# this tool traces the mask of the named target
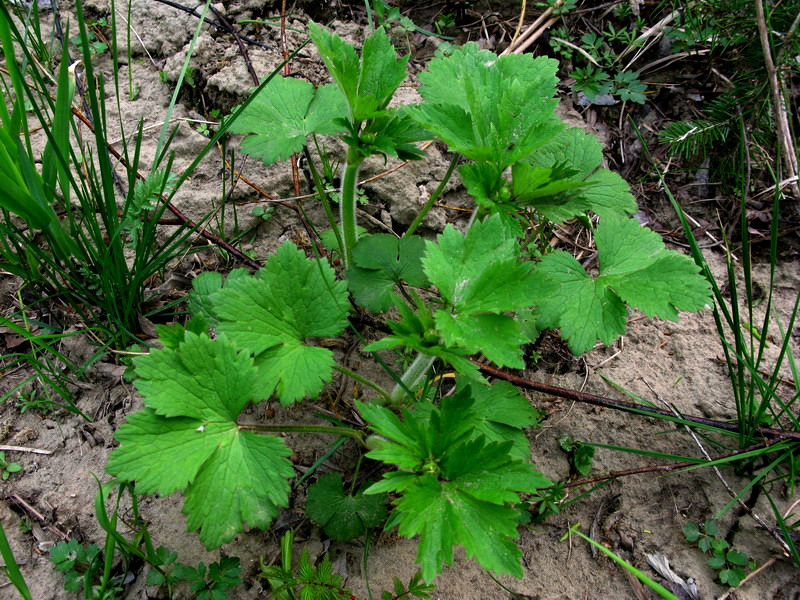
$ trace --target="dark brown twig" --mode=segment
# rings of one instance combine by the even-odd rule
[[[669,411],[652,408],[637,404],[611,399],[596,395],[558,387],[538,382],[511,374],[473,359],[471,359],[485,374],[505,380],[517,386],[550,395],[572,400],[597,406],[630,412],[656,418],[666,418],[674,422],[678,418]],[[738,425],[722,421],[689,415],[681,415],[679,421],[695,423],[735,433],[739,433]],[[795,432],[769,428],[758,427],[752,430],[752,435],[777,440],[790,439],[800,441],[800,432]]]
[[[227,20],[213,5],[209,5],[209,8],[234,38],[238,46],[241,53],[247,69],[255,86],[258,86],[259,82],[258,78],[251,61],[247,49],[244,44],[242,37]]]
[[[161,201],[166,203],[167,208],[186,226],[190,228],[195,229],[197,234],[235,256],[250,268],[259,269],[263,266],[247,256],[227,242],[204,229],[200,228],[198,224],[185,215],[176,207],[162,196],[160,196]],[[128,168],[127,162],[120,152],[106,142],[106,147],[111,154],[122,164]],[[87,117],[79,110],[73,107],[72,112],[77,117],[89,128],[94,131],[93,125]],[[140,180],[146,180],[142,174],[137,172],[136,175]]]
[[[197,18],[201,17],[200,13],[193,9],[170,0],[155,0],[155,1],[187,13]],[[227,27],[223,24],[206,17],[205,22],[219,30],[229,34],[236,35],[236,34],[229,25]],[[271,50],[271,47],[246,36],[237,36],[243,41],[249,44],[254,45],[266,50]],[[213,12],[219,16],[219,14],[215,11]]]

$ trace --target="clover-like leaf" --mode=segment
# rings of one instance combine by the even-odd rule
[[[276,75],[274,79],[266,85],[236,119],[228,130],[232,133],[252,134],[242,140],[241,149],[244,153],[261,158],[266,165],[289,158],[293,153],[300,152],[310,134],[336,134],[344,129],[335,121],[347,114],[347,108],[341,92],[335,85],[329,84],[316,88],[307,81]]]
[[[346,541],[360,537],[369,529],[380,525],[384,522],[387,512],[386,504],[387,499],[385,494],[364,495],[362,488],[352,496],[345,492],[341,474],[335,473],[328,473],[321,476],[316,483],[309,487],[305,509],[308,516],[313,522],[321,526],[329,537],[335,540]]]
[[[112,452],[106,467],[109,473],[127,481],[135,481],[138,492],[167,494],[184,489],[185,501],[183,511],[188,517],[189,530],[200,529],[200,539],[210,549],[232,540],[245,524],[263,528],[278,514],[278,507],[288,505],[288,478],[294,475],[287,457],[292,452],[279,437],[261,435],[241,429],[236,421],[244,405],[256,396],[258,373],[248,352],[235,349],[224,336],[214,341],[203,335],[186,332],[184,341],[173,349],[156,350],[136,359],[137,387],[144,397],[145,409],[129,416],[114,436],[121,445]]]
[[[361,237],[353,252],[353,266],[347,273],[349,287],[359,304],[374,312],[384,312],[394,304],[393,288],[403,282],[418,287],[426,287],[429,283],[422,268],[421,258],[425,250],[425,241],[418,237],[398,238],[387,233]]]
[[[709,283],[698,274],[699,269],[691,259],[677,252],[667,250],[659,236],[633,219],[606,217],[601,221],[595,235],[600,265],[599,276],[593,279],[571,255],[561,251],[556,251],[544,257],[537,268],[532,293],[540,298],[537,308],[540,325],[548,328],[559,327],[574,353],[579,354],[592,348],[596,340],[609,344],[625,331],[627,312],[626,303],[651,317],[655,316],[677,321],[677,310],[701,310],[709,301]]]
[[[336,280],[334,270],[323,261],[309,259],[290,242],[279,248],[256,275],[242,278],[226,285],[212,297],[212,310],[219,320],[217,330],[226,335],[239,347],[247,349],[256,356],[256,365],[263,370],[258,399],[265,399],[276,389],[281,403],[288,404],[307,396],[315,397],[321,390],[325,382],[330,381],[333,358],[330,350],[305,343],[308,338],[336,336],[345,328],[350,307],[345,283]]]

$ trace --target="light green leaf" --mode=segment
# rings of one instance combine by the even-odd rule
[[[590,350],[599,338],[606,346],[625,332],[627,310],[623,302],[610,290],[597,283],[572,256],[562,251],[555,251],[544,257],[537,268],[536,275],[539,279],[534,292],[545,297],[537,306],[540,326],[544,328],[561,328],[562,336],[567,339],[572,353],[579,354]]]
[[[617,218],[635,214],[638,210],[638,205],[635,198],[630,191],[630,186],[620,175],[607,169],[600,169],[585,180],[591,184],[583,194],[583,198],[591,204],[591,210],[602,217]]]
[[[531,457],[530,443],[522,430],[535,426],[539,421],[539,414],[528,399],[521,395],[517,388],[507,382],[499,381],[490,386],[471,386],[471,392],[474,399],[473,411],[478,419],[473,439],[483,435],[488,442],[502,442],[511,441],[513,445],[510,452],[512,457],[528,462]],[[459,387],[467,383],[463,380],[458,383]]]
[[[239,350],[223,339],[213,341],[207,336],[186,332],[184,336],[185,342],[176,349],[152,350],[148,355],[137,357],[134,361],[137,377],[135,384],[139,392],[146,397],[145,404],[160,415],[168,417],[181,416],[196,418],[206,421],[234,421],[241,410],[255,396],[255,368],[248,352]]]
[[[128,417],[128,422],[119,428],[115,437],[121,445],[112,452],[106,467],[109,473],[127,481],[137,481],[137,491],[164,495],[183,489],[186,500],[182,511],[188,515],[189,530],[200,529],[200,540],[211,549],[231,540],[246,524],[264,529],[277,514],[278,507],[288,505],[288,479],[295,473],[286,457],[292,453],[280,438],[241,431],[236,421],[242,408],[257,394],[258,374],[248,353],[235,350],[223,336],[216,340],[186,331],[184,342],[174,349],[158,350],[137,359],[138,388],[144,396],[145,409]]]
[[[124,479],[136,481],[136,487],[139,492],[166,495],[183,489],[194,480],[198,471],[223,441],[229,439],[235,427],[233,422],[226,421],[210,423],[197,419],[185,417],[166,418],[158,415],[151,408],[128,415],[127,422],[116,431],[115,438],[121,445],[112,452],[106,467],[107,471]]]
[[[365,41],[360,61],[354,48],[345,42],[340,37],[313,23],[309,23],[310,35],[331,75],[343,93],[349,105],[351,119],[356,123],[372,117],[378,112],[386,108],[395,90],[405,77],[408,57],[398,58],[389,38],[381,26]]]
[[[282,345],[267,350],[256,358],[255,364],[258,369],[259,385],[259,397],[269,397],[274,391],[284,405],[301,400],[307,396],[313,398],[317,397],[324,387],[332,378],[332,370],[335,364],[332,353],[325,348],[305,345],[299,342],[290,341]]]
[[[515,319],[505,315],[489,314],[453,314],[440,310],[434,315],[437,328],[447,346],[460,348],[472,354],[483,353],[488,359],[496,364],[516,369],[525,369],[521,346],[527,341]]]
[[[634,219],[606,219],[604,225],[599,227],[595,236],[601,268],[599,279],[613,290],[628,304],[640,310],[649,317],[655,316],[674,321],[678,319],[677,309],[689,311],[702,310],[709,302],[709,284],[704,278],[698,275],[699,269],[688,256],[666,249],[661,238],[655,232],[642,226]]]
[[[553,60],[520,55],[498,56],[471,43],[458,48],[449,56],[439,56],[430,62],[428,71],[420,75],[422,85],[420,92],[427,102],[410,111],[412,116],[456,151],[478,162],[496,163],[500,171],[527,156],[563,129],[563,124],[554,116],[557,62]]]
[[[549,254],[542,259],[536,271],[536,284],[531,291],[541,299],[537,306],[540,325],[547,328],[559,327],[574,353],[579,354],[592,348],[597,338],[607,345],[626,330],[627,303],[648,315],[677,321],[677,310],[699,310],[709,302],[709,286],[707,281],[698,275],[698,269],[691,259],[676,252],[667,250],[659,236],[632,219],[605,217],[601,222],[595,235],[600,263],[600,272],[598,278],[592,278],[572,256],[560,251]]]
[[[529,157],[528,162],[533,166],[544,168],[552,168],[561,163],[565,163],[578,172],[582,177],[586,177],[596,170],[602,163],[602,147],[595,136],[584,132],[578,128],[569,128],[562,131],[555,137]]]
[[[316,88],[309,82],[277,75],[240,114],[230,127],[229,132],[250,134],[242,140],[241,149],[244,153],[261,158],[267,164],[286,159],[303,148],[307,137],[312,134],[336,134],[344,129],[334,121],[346,115],[347,109],[343,96],[336,86],[329,84]]]
[[[587,190],[591,184],[576,176],[575,171],[561,163],[552,168],[535,167],[525,162],[517,162],[512,169],[514,198],[519,205],[532,207],[549,220],[555,223],[561,223],[573,217],[584,213],[593,208],[593,204],[586,198]]]
[[[261,376],[273,384],[261,388],[259,398],[267,397],[277,387],[279,399],[286,404],[301,398],[305,392],[314,397],[322,389],[322,382],[330,380],[333,361],[331,350],[305,344],[308,338],[337,336],[345,328],[350,307],[345,283],[337,280],[331,267],[322,261],[310,260],[291,243],[285,243],[268,260],[266,266],[254,276],[239,279],[227,285],[212,297],[213,309],[219,320],[216,330],[226,335],[238,346],[247,349],[256,356],[259,368],[267,371]],[[293,359],[301,366],[292,366]],[[263,357],[258,356],[269,350]]]
[[[423,262],[423,268],[429,279],[439,289],[443,296],[456,302],[465,298],[465,290],[476,281],[483,271],[492,265],[516,260],[520,254],[516,239],[507,232],[498,216],[474,224],[466,236],[449,225],[437,238],[436,243],[427,241],[427,250]]]
[[[387,109],[369,120],[360,137],[362,151],[367,150],[371,154],[375,154],[395,156],[401,160],[418,160],[424,157],[425,153],[416,146],[416,142],[428,139],[431,137],[426,130],[421,127],[407,115],[406,111],[399,109]]]
[[[435,326],[448,348],[463,350],[469,353],[483,352],[498,365],[523,368],[521,345],[525,340],[518,323],[502,313],[530,305],[531,263],[519,262],[519,248],[516,240],[504,226],[498,214],[482,222],[476,223],[465,237],[450,226],[437,238],[437,243],[429,242],[422,266],[431,282],[437,287],[449,306],[435,312]]]
[[[527,164],[514,166],[514,191],[522,203],[531,204],[549,219],[555,222],[561,222],[590,210],[601,216],[624,216],[634,214],[638,209],[636,201],[630,190],[630,186],[617,174],[607,169],[598,168],[602,162],[602,148],[595,137],[576,128],[570,128],[562,132],[525,160]],[[548,182],[546,168],[556,171]],[[563,174],[564,168],[573,170],[573,174]],[[569,192],[565,194],[557,186],[563,186]],[[569,183],[578,185],[570,190]]]
[[[332,77],[348,101],[351,105],[357,94],[359,74],[359,58],[354,48],[337,35],[333,34],[315,23],[309,21],[309,33],[323,60]]]
[[[290,489],[287,479],[294,476],[294,471],[288,457],[292,452],[279,437],[245,432],[235,432],[227,444],[221,445],[204,465],[197,477],[184,493],[186,499],[182,512],[188,516],[187,523],[189,531],[200,528],[200,539],[209,550],[229,541],[242,530],[244,523],[264,530],[278,514],[280,506],[288,506],[288,493]]]

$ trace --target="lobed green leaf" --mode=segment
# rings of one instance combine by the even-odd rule
[[[244,348],[256,356],[256,366],[261,372],[258,399],[268,398],[275,389],[282,403],[288,404],[307,396],[315,397],[330,378],[334,357],[329,349],[305,344],[308,338],[337,336],[346,326],[350,307],[345,282],[336,280],[333,269],[322,261],[309,259],[291,243],[285,243],[271,256],[263,269],[253,276],[239,278],[212,296],[213,311],[219,320],[217,331],[226,335],[240,348]]]
[[[536,271],[534,288],[541,299],[537,306],[540,326],[548,328],[559,327],[574,353],[579,354],[592,348],[596,340],[609,344],[625,331],[627,313],[626,303],[650,316],[656,316],[677,321],[677,310],[701,310],[709,301],[709,283],[698,275],[698,268],[690,258],[665,248],[660,237],[634,220],[615,217],[604,217],[595,234],[601,273],[595,278],[591,277],[573,257],[561,251],[552,252],[542,259]]]
[[[229,128],[230,133],[250,134],[241,141],[241,152],[260,158],[267,164],[287,159],[294,153],[300,152],[311,134],[338,134],[344,129],[335,122],[347,112],[346,104],[341,92],[336,86],[329,84],[316,88],[309,82],[277,75],[242,112]]]

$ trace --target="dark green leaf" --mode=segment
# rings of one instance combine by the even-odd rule
[[[366,495],[360,489],[354,496],[345,493],[341,475],[337,473],[329,473],[320,477],[316,483],[309,487],[306,505],[306,513],[311,520],[322,527],[327,535],[336,540],[345,541],[361,537],[368,529],[379,526],[386,519],[386,505],[387,499],[384,494]]]

